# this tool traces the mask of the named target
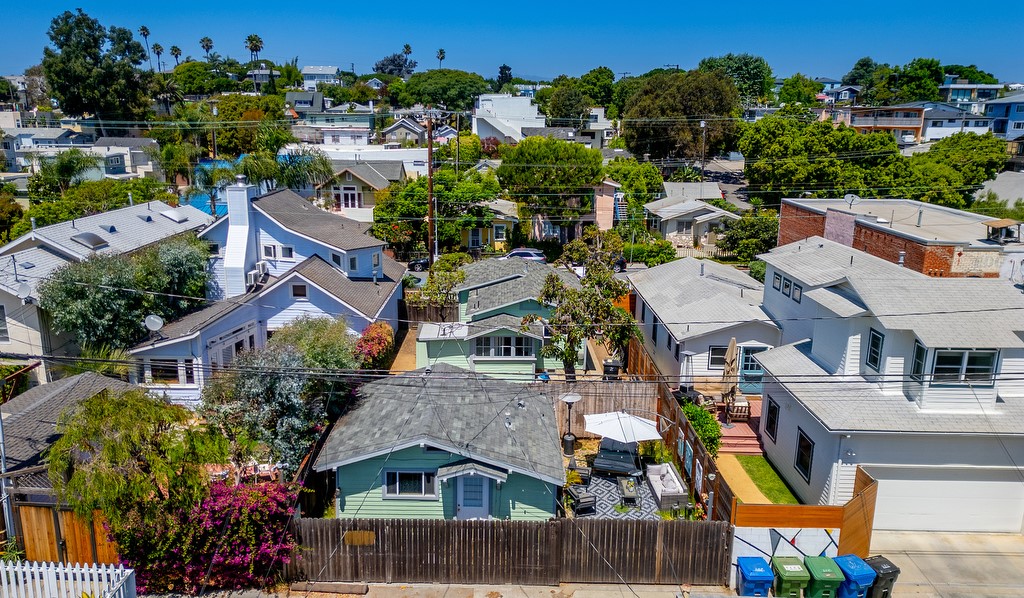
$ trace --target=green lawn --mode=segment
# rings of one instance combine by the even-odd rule
[[[752,455],[736,455],[737,460],[750,477],[761,492],[774,504],[799,504],[799,502],[773,467],[764,457]]]

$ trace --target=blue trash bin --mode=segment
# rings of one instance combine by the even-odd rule
[[[737,557],[737,564],[739,573],[737,583],[738,595],[745,596],[756,596],[767,597],[774,582],[774,573],[766,560],[760,557]]]
[[[844,575],[846,580],[838,587],[837,598],[865,598],[877,576],[876,571],[862,559],[855,555],[843,555],[833,559]]]

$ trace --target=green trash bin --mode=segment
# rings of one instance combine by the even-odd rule
[[[803,589],[807,586],[810,580],[810,575],[800,559],[796,557],[771,557],[772,567],[776,574],[775,597],[782,597],[799,598]]]
[[[836,598],[839,586],[845,581],[845,577],[839,567],[831,558],[823,556],[807,556],[804,560],[804,564],[810,576],[810,580],[804,594],[805,598]]]

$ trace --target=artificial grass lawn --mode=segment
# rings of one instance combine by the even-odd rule
[[[769,462],[763,456],[749,455],[736,455],[737,460],[761,492],[774,504],[799,504],[799,502]]]

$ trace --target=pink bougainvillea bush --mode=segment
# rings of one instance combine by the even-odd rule
[[[355,355],[360,359],[364,368],[371,369],[382,369],[387,366],[394,349],[394,331],[388,323],[383,321],[378,321],[369,325],[363,330],[362,334],[355,347]]]
[[[282,566],[290,561],[296,545],[293,535],[287,531],[287,524],[294,511],[296,489],[280,484],[235,485],[216,483],[210,487],[208,496],[192,509],[169,513],[157,517],[155,527],[151,518],[130,518],[110,535],[118,542],[123,564],[136,569],[138,589],[142,593],[181,592],[195,594],[204,590],[260,587],[272,582]]]

